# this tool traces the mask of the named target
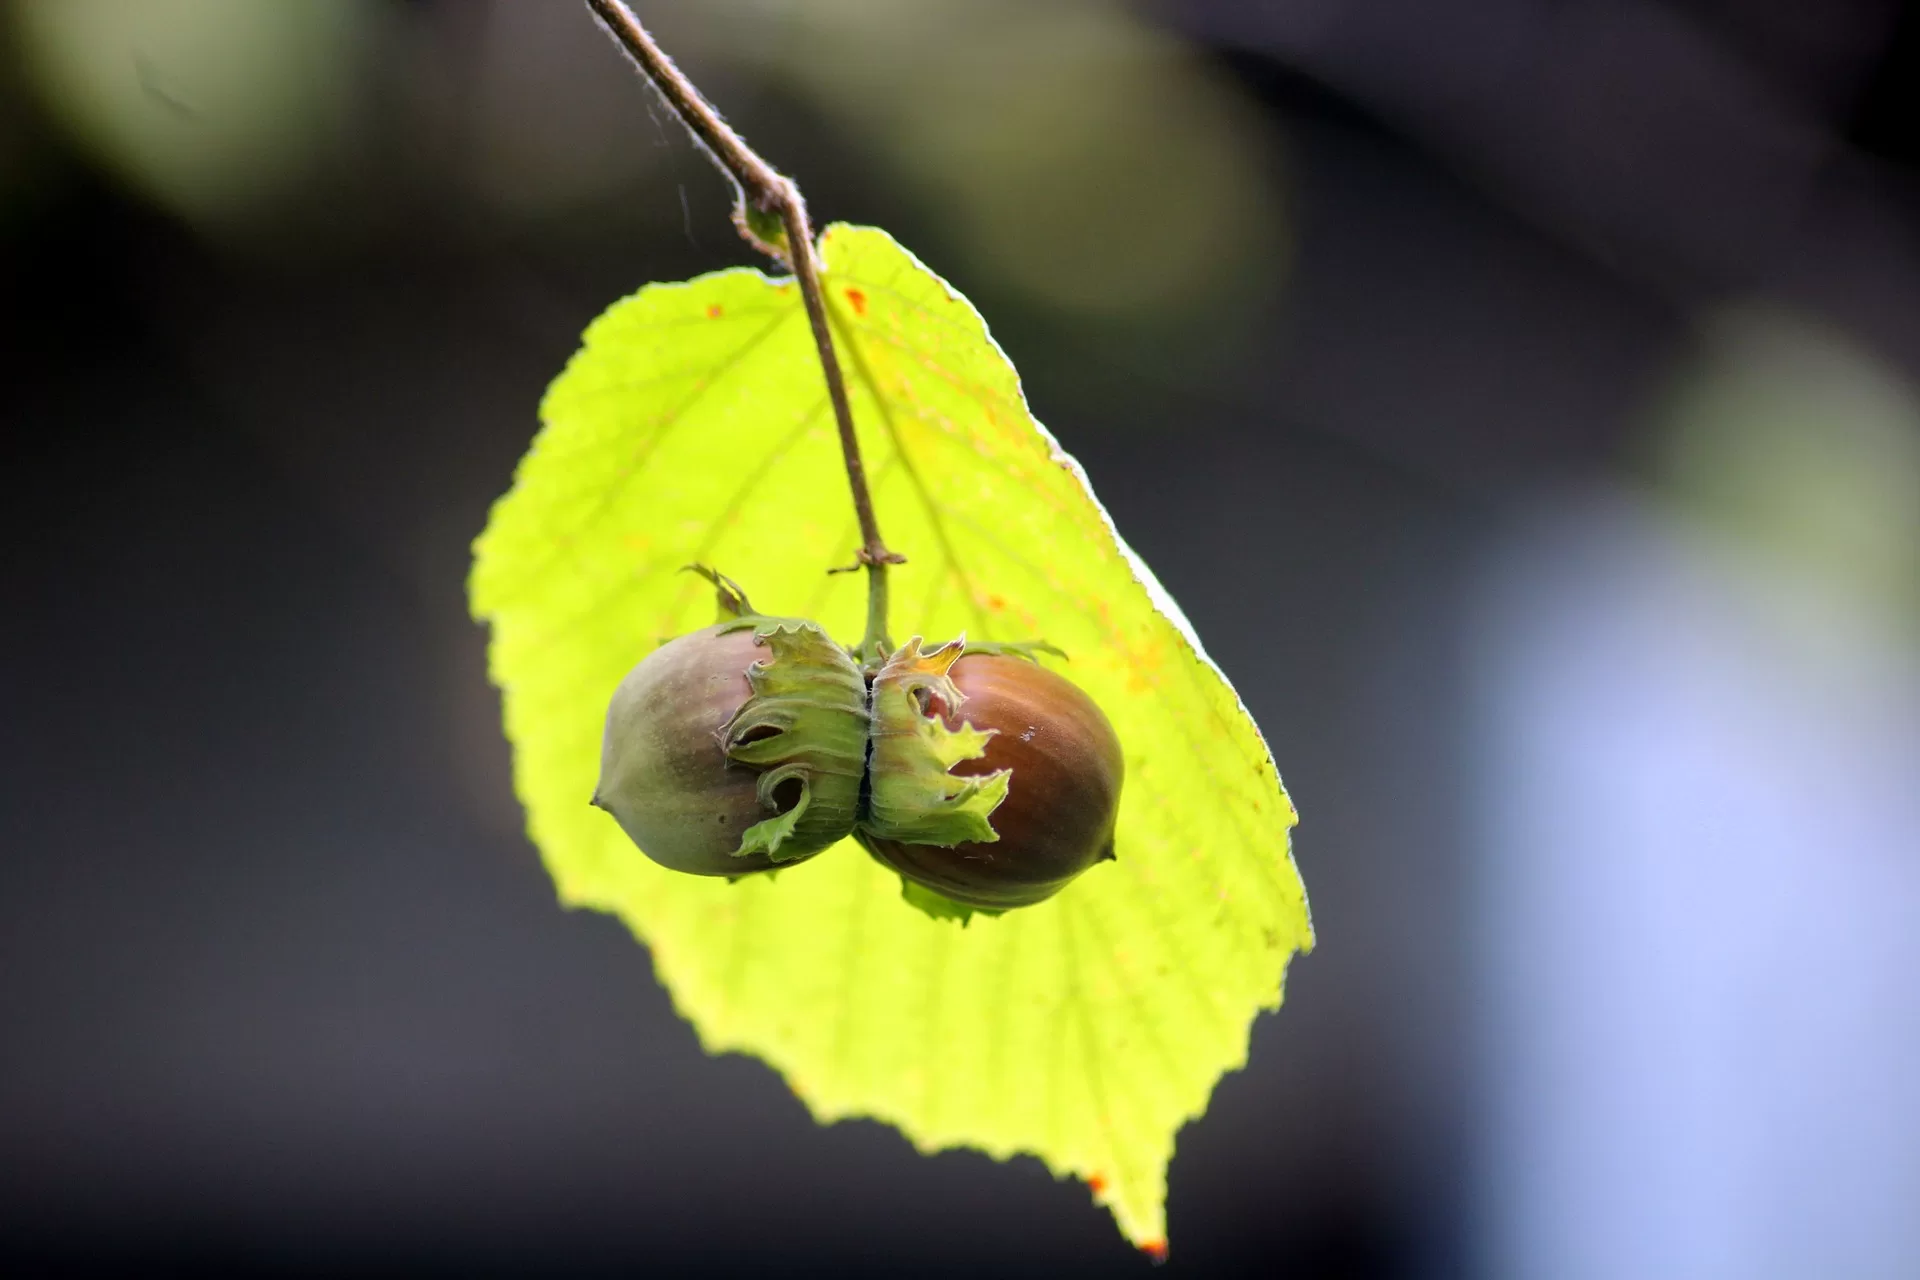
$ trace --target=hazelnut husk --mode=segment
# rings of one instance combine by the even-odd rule
[[[723,622],[669,641],[637,664],[620,683],[610,702],[603,739],[601,773],[592,803],[610,813],[643,854],[674,871],[733,877],[795,863],[818,853],[849,834],[857,814],[865,766],[867,722],[865,681],[850,656],[811,622],[750,616]]]
[[[993,911],[1029,905],[1050,897],[1097,862],[1114,856],[1114,834],[1125,763],[1113,726],[1093,699],[1071,682],[1027,657],[1006,653],[962,652],[937,679],[924,682],[913,694],[920,715],[956,734],[970,731],[983,737],[979,754],[953,762],[948,772],[963,785],[1003,777],[1003,792],[986,816],[992,838],[952,839],[866,821],[856,834],[873,856],[908,879],[964,906]],[[871,788],[876,801],[886,786],[877,745]],[[884,731],[876,680],[875,734]]]

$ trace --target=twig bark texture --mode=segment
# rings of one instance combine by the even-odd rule
[[[877,524],[841,368],[834,349],[808,215],[798,186],[761,158],[719,114],[661,48],[622,0],[586,0],[588,7],[613,38],[625,50],[736,189],[734,222],[747,241],[790,267],[801,291],[833,410],[862,542],[857,560],[868,569],[870,598],[867,644],[886,643],[886,566],[905,559],[886,548]]]

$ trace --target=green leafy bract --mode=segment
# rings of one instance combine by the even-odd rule
[[[964,1145],[1001,1157],[1031,1152],[1057,1173],[1084,1178],[1136,1245],[1163,1252],[1165,1175],[1177,1129],[1202,1113],[1219,1075],[1244,1063],[1252,1017],[1279,1004],[1287,959],[1313,940],[1303,890],[1288,849],[1294,813],[1259,733],[1167,594],[1114,532],[1079,468],[1031,418],[1014,371],[970,305],[882,231],[835,225],[821,238],[827,296],[883,530],[910,562],[891,571],[898,630],[990,642],[1044,637],[1073,656],[1066,670],[1109,714],[1127,754],[1115,861],[1098,864],[1049,901],[955,927],[904,900],[899,880],[849,841],[777,875],[723,880],[674,874],[642,857],[607,816],[589,807],[606,698],[656,638],[699,628],[712,617],[704,583],[675,571],[691,561],[722,565],[791,615],[816,619],[843,642],[862,634],[863,575],[824,573],[859,543],[825,389],[795,284],[743,268],[643,290],[600,316],[542,404],[543,428],[476,546],[472,608],[492,626],[491,658],[529,825],[565,901],[615,911],[651,949],[658,975],[709,1051],[749,1051],[776,1067],[819,1120],[869,1115],[899,1127],[923,1151]]]
[[[900,882],[903,900],[933,919],[955,921],[964,927],[975,914],[999,915],[1000,911],[957,903],[934,890],[902,875]]]
[[[737,855],[764,853],[778,861],[788,840],[809,851],[850,833],[857,815],[867,752],[867,692],[862,674],[847,652],[814,623],[793,619],[744,618],[731,626],[752,629],[757,643],[768,647],[771,657],[751,664],[746,673],[752,695],[720,732],[729,760],[762,770],[756,789],[761,804],[770,811],[779,807],[775,799],[782,786],[792,782],[799,792],[791,806],[745,830]]]
[[[964,640],[957,640],[924,653],[917,635],[892,655],[872,680],[870,806],[864,825],[867,833],[880,839],[946,846],[970,842],[998,842],[989,817],[1007,795],[1010,770],[963,778],[948,772],[956,763],[981,757],[994,730],[979,730],[963,722],[959,729],[949,729],[937,715],[927,714],[923,698],[930,695],[946,707],[963,709],[963,698],[947,673],[963,652]]]

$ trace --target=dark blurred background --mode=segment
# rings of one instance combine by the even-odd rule
[[[1264,728],[1303,816],[1296,843],[1321,940],[1171,1166],[1174,1273],[1319,1277],[1906,1277],[1920,1274],[1920,36],[1920,6],[1885,0],[1176,0],[1128,7],[1071,0],[656,0],[639,11],[751,141],[802,182],[818,217],[884,224],[982,307],[1050,424],[1188,613]],[[639,285],[751,260],[726,223],[727,190],[577,5],[525,0],[14,0],[0,5],[0,1251],[0,1272],[1037,1274],[1144,1273],[1082,1186],[964,1152],[924,1159],[876,1123],[816,1128],[770,1070],[745,1058],[705,1059],[617,921],[560,910],[521,825],[479,631],[463,605],[469,544],[535,428],[535,404],[594,313]]]

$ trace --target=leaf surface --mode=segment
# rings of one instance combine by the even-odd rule
[[[1279,1004],[1287,959],[1313,942],[1304,892],[1288,849],[1294,813],[1255,725],[1151,573],[1118,539],[1080,471],[1029,414],[1015,372],[969,304],[880,230],[836,225],[821,238],[826,290],[882,529],[909,563],[893,571],[893,631],[937,641],[1050,641],[1072,660],[1044,659],[1093,695],[1113,721],[1127,758],[1116,853],[1047,902],[956,926],[909,905],[896,878],[849,841],[779,874],[729,882],[668,872],[639,854],[607,816],[591,807],[606,700],[624,673],[661,640],[712,622],[712,591],[679,567],[694,561],[720,566],[781,615],[815,618],[849,644],[863,630],[864,575],[825,574],[859,543],[823,381],[795,284],[741,268],[639,291],[599,317],[542,404],[543,428],[476,545],[471,604],[492,627],[491,659],[530,829],[566,902],[616,912],[651,949],[658,974],[708,1050],[752,1052],[775,1067],[820,1121],[867,1115],[897,1126],[923,1151],[964,1145],[1000,1158],[1023,1152],[1089,1184],[1136,1246],[1163,1253],[1166,1171],[1177,1129],[1202,1113],[1219,1075],[1244,1063],[1252,1017]]]

